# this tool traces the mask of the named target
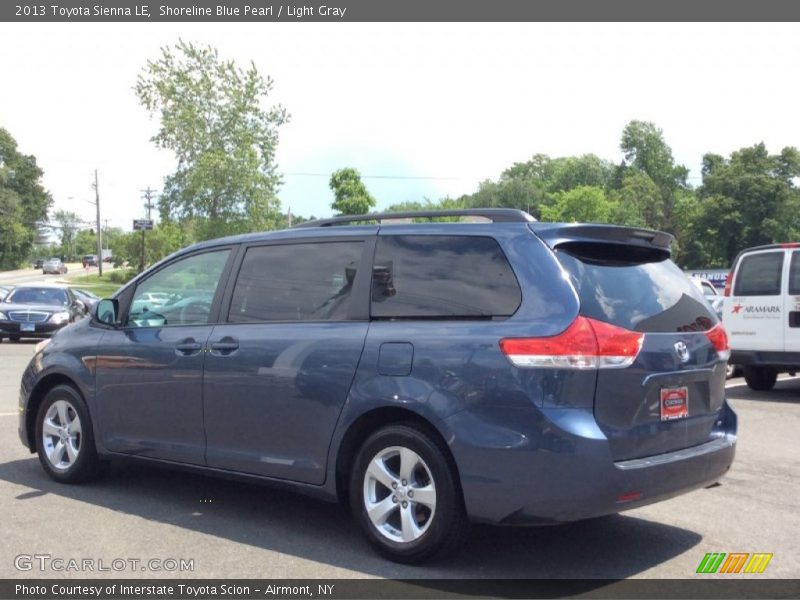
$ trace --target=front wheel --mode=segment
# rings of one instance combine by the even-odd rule
[[[40,462],[49,476],[58,482],[75,483],[90,479],[99,474],[101,465],[96,451],[89,412],[83,399],[75,389],[67,385],[59,385],[49,391],[39,408],[36,424],[36,446]]]
[[[752,390],[759,391],[769,391],[773,389],[777,379],[777,371],[770,367],[766,367],[744,366],[744,377],[747,384]]]
[[[383,555],[398,562],[417,563],[439,554],[444,554],[459,548],[466,536],[469,528],[457,476],[443,449],[431,436],[411,426],[395,425],[381,429],[370,436],[362,446],[356,458],[350,481],[350,503],[356,519],[372,545]]]

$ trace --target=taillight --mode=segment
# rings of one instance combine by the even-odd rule
[[[566,330],[556,336],[535,338],[506,338],[500,341],[500,348],[513,364],[520,367],[539,368],[576,369],[623,368],[631,365],[640,351],[644,337],[643,333],[636,332],[582,316],[578,316]]]
[[[733,270],[731,270],[728,274],[726,278],[724,290],[724,294],[723,295],[727,297],[731,295],[731,289],[733,274]]]
[[[730,348],[727,334],[721,322],[719,323],[711,329],[705,332],[705,334],[716,350],[722,360],[727,360],[730,356]]]

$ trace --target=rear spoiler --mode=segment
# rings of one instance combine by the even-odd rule
[[[579,255],[590,255],[602,260],[645,262],[662,260],[669,258],[674,237],[669,233],[647,229],[597,224],[536,223],[529,223],[529,228],[552,249],[563,249]]]

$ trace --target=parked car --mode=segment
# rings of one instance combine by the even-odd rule
[[[85,269],[88,266],[98,266],[98,259],[97,255],[93,254],[87,254],[82,259],[82,265]]]
[[[23,338],[49,338],[57,331],[87,314],[87,307],[65,286],[43,285],[21,285],[15,287],[0,304],[0,340],[4,337],[16,342]]]
[[[44,262],[42,269],[44,274],[67,274],[68,269],[59,258],[52,258]]]
[[[33,268],[36,269],[42,269],[46,260],[39,258],[39,259],[35,259],[33,262]]]
[[[719,293],[714,285],[709,281],[705,279],[693,276],[690,276],[689,279],[700,291],[712,307],[721,321],[722,317],[722,309],[724,301],[724,297]]]
[[[800,371],[800,242],[760,246],[743,250],[735,259],[725,289],[724,319],[730,332],[731,362],[742,366],[746,383],[752,390],[767,391],[774,387],[779,373]]]
[[[283,231],[245,235],[200,243],[170,256],[97,304],[93,315],[36,353],[22,377],[19,437],[55,481],[76,482],[96,475],[101,460],[124,459],[172,465],[281,485],[328,500],[348,502],[368,541],[382,554],[400,562],[417,562],[462,546],[470,521],[514,525],[554,524],[608,514],[652,503],[717,481],[731,466],[735,452],[737,416],[725,400],[726,333],[699,291],[669,259],[670,234],[607,225],[538,223],[525,213],[505,208],[338,217]],[[373,224],[387,218],[462,217],[489,219],[488,223],[439,223]],[[169,303],[153,304],[153,294],[168,294]]]
[[[698,288],[712,307],[720,320],[723,321],[723,316],[724,296],[718,292],[716,287],[708,280],[698,276],[690,275],[690,279]],[[726,378],[730,378],[741,375],[741,367],[729,361],[726,370]]]
[[[90,312],[94,306],[101,298],[91,292],[87,290],[73,287],[72,291],[74,294],[87,308]]]

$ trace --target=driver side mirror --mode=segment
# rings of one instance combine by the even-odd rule
[[[102,299],[96,303],[93,315],[93,319],[100,323],[114,327],[119,326],[119,303],[117,299],[111,298],[113,299]]]

